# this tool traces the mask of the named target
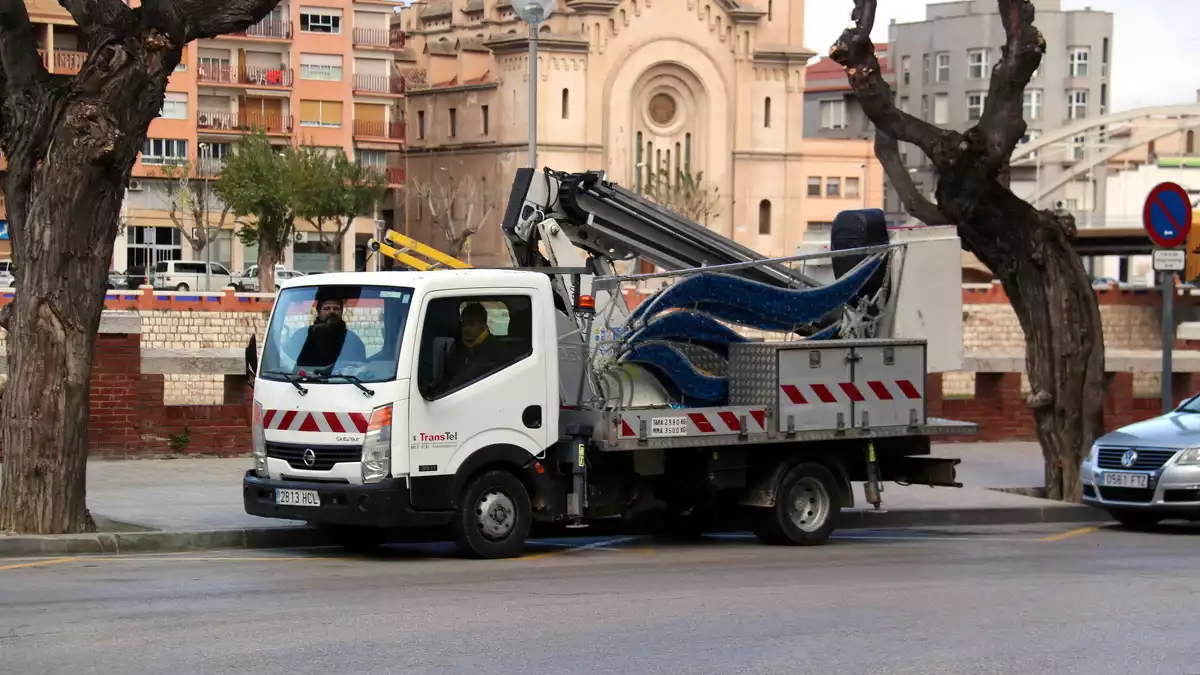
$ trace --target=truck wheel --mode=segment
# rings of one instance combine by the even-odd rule
[[[1151,513],[1146,513],[1135,511],[1111,511],[1110,514],[1126,529],[1138,531],[1147,531],[1152,530],[1161,522],[1162,518]]]
[[[839,486],[834,476],[824,465],[813,462],[804,462],[789,470],[780,482],[775,504],[771,507],[760,509],[754,533],[763,541],[771,544],[808,546],[824,544],[835,527],[840,510]]]
[[[531,523],[531,502],[525,486],[512,474],[503,470],[491,470],[477,476],[470,481],[461,496],[460,503],[453,525],[455,540],[461,552],[471,558],[486,559],[510,558],[522,554]]]

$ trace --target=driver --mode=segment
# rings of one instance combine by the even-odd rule
[[[365,361],[365,346],[361,339],[346,326],[343,318],[344,300],[340,298],[318,298],[317,314],[312,325],[305,331],[298,333],[294,339],[302,344],[294,353],[298,352],[296,367],[327,368],[331,370],[338,363],[356,363]]]
[[[476,302],[463,307],[460,317],[460,334],[449,354],[446,365],[446,379],[449,383],[447,388],[451,389],[461,384],[472,380],[504,360],[499,352],[501,347],[489,331],[487,310],[483,305]]]

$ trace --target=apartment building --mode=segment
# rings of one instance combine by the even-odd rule
[[[169,83],[160,117],[152,122],[142,154],[135,166],[124,207],[125,226],[115,245],[113,268],[120,271],[166,260],[210,259],[236,271],[256,262],[257,250],[242,245],[233,234],[232,217],[208,253],[194,251],[172,224],[164,167],[188,164],[199,195],[208,197],[214,224],[221,208],[215,193],[209,189],[238,140],[254,129],[264,129],[275,143],[343,149],[354,161],[377,168],[397,190],[405,180],[400,158],[405,135],[400,112],[404,89],[394,64],[405,43],[396,12],[401,3],[384,0],[284,0],[270,15],[241,33],[190,43]],[[53,0],[26,0],[47,69],[57,73],[77,73],[86,57],[86,46],[68,14]],[[342,269],[362,268],[367,240],[394,217],[394,210],[384,203],[377,212],[358,218],[342,244]],[[296,240],[286,252],[285,264],[306,271],[327,271],[329,259],[308,223],[300,223]]]

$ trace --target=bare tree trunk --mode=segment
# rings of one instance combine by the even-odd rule
[[[259,290],[264,293],[272,293],[276,291],[276,272],[275,267],[283,257],[283,252],[276,245],[274,241],[267,237],[260,237],[257,262],[258,266]]]

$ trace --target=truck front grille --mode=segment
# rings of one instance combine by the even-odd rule
[[[1163,450],[1149,449],[1100,447],[1098,453],[1098,466],[1104,469],[1123,470],[1153,471],[1159,469],[1176,454],[1178,450]],[[1131,466],[1123,466],[1122,460],[1126,452],[1131,450],[1136,453],[1136,462]]]
[[[329,471],[336,463],[349,463],[361,461],[361,446],[344,445],[340,446],[325,446],[266,443],[266,450],[267,457],[286,461],[294,469],[314,471]],[[310,449],[312,453],[309,457],[311,464],[305,463],[305,456]]]

